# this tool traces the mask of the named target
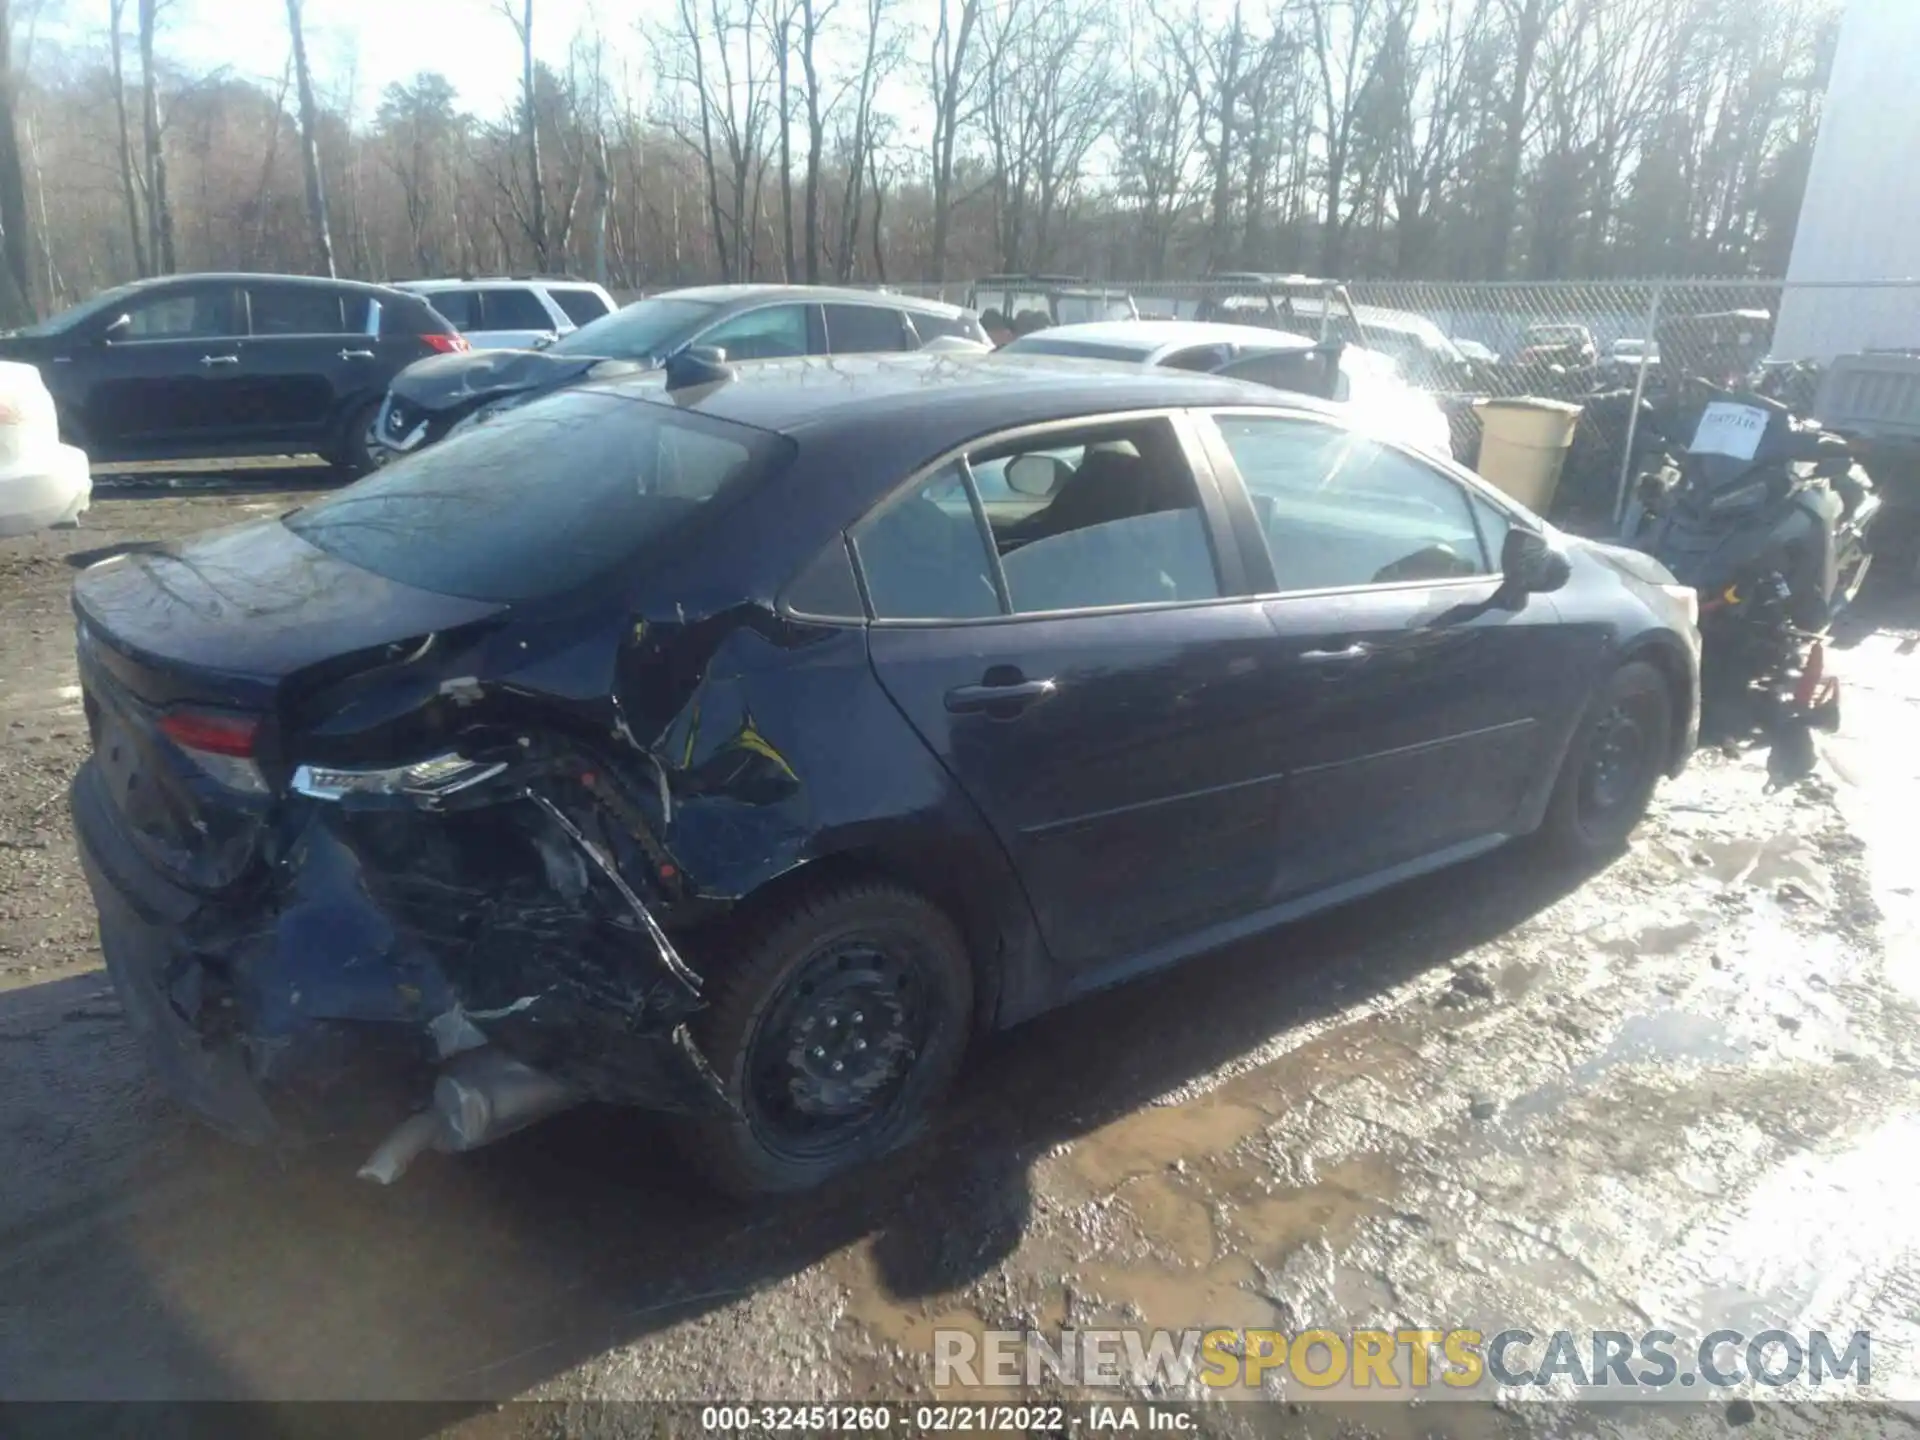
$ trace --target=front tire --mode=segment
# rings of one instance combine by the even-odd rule
[[[1619,667],[1596,692],[1567,749],[1543,827],[1543,836],[1563,857],[1585,866],[1602,864],[1619,852],[1642,819],[1670,754],[1673,719],[1671,697],[1666,679],[1653,664],[1633,660]]]
[[[694,1036],[719,1077],[737,1115],[679,1121],[679,1140],[690,1163],[717,1189],[740,1198],[804,1190],[895,1149],[913,1138],[961,1065],[972,1015],[972,973],[963,939],[949,918],[929,901],[888,881],[858,880],[824,886],[750,928],[729,951],[711,982],[710,1005],[693,1019]]]

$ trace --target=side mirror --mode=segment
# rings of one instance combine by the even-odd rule
[[[1503,581],[1500,591],[1506,603],[1518,609],[1528,595],[1556,591],[1568,583],[1572,571],[1567,558],[1538,532],[1515,526],[1508,530],[1502,547],[1501,566]]]
[[[121,313],[108,323],[101,333],[102,340],[111,343],[129,338],[132,330],[132,318],[130,314]]]
[[[669,392],[724,382],[732,378],[734,373],[726,364],[726,352],[722,347],[688,346],[670,357],[664,367]]]
[[[543,350],[555,344],[560,338],[557,331],[550,331],[534,337],[531,348],[537,350]]]
[[[1028,454],[1015,457],[1007,463],[1004,473],[1009,488],[1018,494],[1031,498],[1044,499],[1052,495],[1058,484],[1058,468],[1053,458],[1038,454]]]

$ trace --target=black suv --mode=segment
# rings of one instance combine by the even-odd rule
[[[477,422],[545,394],[593,379],[654,368],[693,346],[711,348],[728,360],[756,360],[814,355],[915,351],[935,339],[962,338],[985,345],[988,339],[975,316],[955,306],[889,292],[802,285],[728,284],[672,290],[629,304],[538,350],[478,350],[457,358],[429,359],[395,378],[375,436],[390,455],[411,453],[437,442],[470,418]]]
[[[468,342],[420,297],[385,286],[310,277],[255,274],[199,274],[163,277],[111,289],[38,325],[0,336],[0,357],[36,364],[56,401],[63,439],[84,448],[93,462],[315,452],[355,473],[370,468],[369,434],[386,389],[396,373],[422,356],[465,350]]]

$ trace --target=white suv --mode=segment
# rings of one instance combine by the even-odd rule
[[[443,279],[394,282],[396,287],[419,295],[463,334],[474,349],[525,349],[543,346],[618,308],[609,293],[597,284],[579,281],[505,277],[468,280]]]

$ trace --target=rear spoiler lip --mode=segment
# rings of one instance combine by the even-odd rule
[[[272,705],[279,683],[269,677],[206,669],[148,652],[110,631],[87,611],[80,589],[77,585],[71,599],[76,621],[76,645],[83,671],[89,662],[106,671],[116,683],[138,699],[157,706],[186,702],[263,711]]]

